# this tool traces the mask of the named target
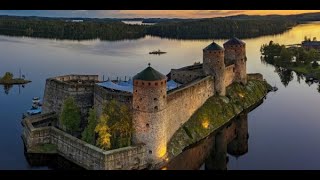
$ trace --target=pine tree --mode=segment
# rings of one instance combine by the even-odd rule
[[[95,109],[90,109],[89,111],[88,124],[84,131],[82,133],[82,140],[83,140],[90,144],[95,145],[95,127],[96,129],[98,119],[97,114]]]
[[[77,107],[76,103],[73,97],[68,97],[64,102],[63,108],[61,113],[60,116],[60,124],[63,130],[67,131],[67,132],[72,134],[77,131],[78,131],[80,126],[81,120],[80,110],[79,107]]]

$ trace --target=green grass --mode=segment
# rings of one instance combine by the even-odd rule
[[[227,88],[227,93],[229,98],[225,97],[217,96],[212,96],[205,102],[203,106],[199,108],[183,126],[175,132],[175,133],[168,144],[168,148],[169,156],[173,157],[181,153],[184,148],[192,144],[197,142],[206,137],[213,132],[228,122],[234,117],[238,115],[239,113],[257,103],[265,96],[270,85],[263,81],[253,80],[249,80],[246,86],[241,85],[238,83],[234,83]]]
[[[41,144],[31,147],[28,152],[31,153],[42,153],[49,154],[56,153],[57,151],[57,147],[56,145],[47,143],[48,144]]]

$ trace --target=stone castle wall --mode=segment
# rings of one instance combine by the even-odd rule
[[[247,74],[247,79],[250,80],[258,80],[263,81],[263,75],[259,73],[249,73],[251,74]]]
[[[23,120],[24,127],[23,136],[22,136],[27,149],[29,149],[35,146],[43,144],[51,144],[56,145],[58,154],[75,163],[87,169],[96,170],[123,170],[138,169],[142,169],[146,168],[147,164],[145,158],[146,152],[145,145],[141,144],[136,146],[132,146],[108,151],[105,151],[99,148],[87,143],[64,132],[52,126],[36,128],[31,124],[32,120],[33,122],[32,117]],[[41,118],[36,121],[42,120]],[[43,116],[43,121],[45,118]]]
[[[132,94],[130,93],[122,92],[118,92],[107,89],[104,88],[98,85],[94,85],[94,106],[97,112],[98,116],[100,116],[102,111],[103,105],[113,99],[120,103],[127,105],[129,109],[132,109]]]
[[[210,75],[204,78],[196,81],[186,86],[178,88],[168,92],[167,97],[167,107],[166,111],[167,117],[166,121],[167,137],[167,143],[171,139],[172,135],[190,118],[197,109],[201,107],[206,100],[214,94],[214,86],[213,79]]]
[[[72,75],[67,75],[55,77],[54,79],[55,79],[59,81],[65,82],[70,81],[92,81],[96,82],[100,79],[98,79],[98,75],[78,75],[70,74]]]
[[[171,79],[179,83],[183,84],[188,83],[200,77],[204,76],[202,69],[201,69],[197,71],[184,70],[176,69],[172,69],[171,72]]]
[[[54,112],[58,114],[61,112],[63,105],[65,99],[71,96],[75,99],[76,103],[80,109],[82,118],[81,123],[82,127],[86,125],[86,121],[85,117],[87,117],[89,108],[93,107],[93,93],[94,89],[93,84],[98,80],[98,76],[92,75],[70,75],[66,76],[61,76],[54,78],[50,78],[46,80],[45,90],[43,102],[43,113]]]
[[[235,76],[234,78],[235,74],[234,72],[235,70],[235,65],[233,64],[234,65],[230,65],[225,68],[225,85],[226,87],[233,83]]]

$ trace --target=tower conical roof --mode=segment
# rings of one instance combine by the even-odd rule
[[[224,47],[226,45],[243,45],[246,43],[241,40],[235,37],[232,38],[228,40],[228,41],[224,43]]]
[[[150,64],[149,62],[149,67],[148,67],[133,77],[134,80],[138,80],[151,81],[163,80],[166,79],[166,76],[157,71],[151,67],[150,68]]]
[[[202,50],[207,50],[211,51],[214,50],[212,51],[217,50],[223,50],[225,49],[213,41],[212,43]]]

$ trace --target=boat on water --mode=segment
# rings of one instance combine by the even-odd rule
[[[157,55],[168,53],[160,50],[156,50],[158,51],[152,51],[148,53],[151,54],[159,54]]]
[[[26,111],[28,112],[23,113],[23,117],[22,115],[23,118],[39,114],[41,114],[42,110],[42,106],[41,101],[39,97],[34,97],[32,100],[32,107],[28,110]]]

